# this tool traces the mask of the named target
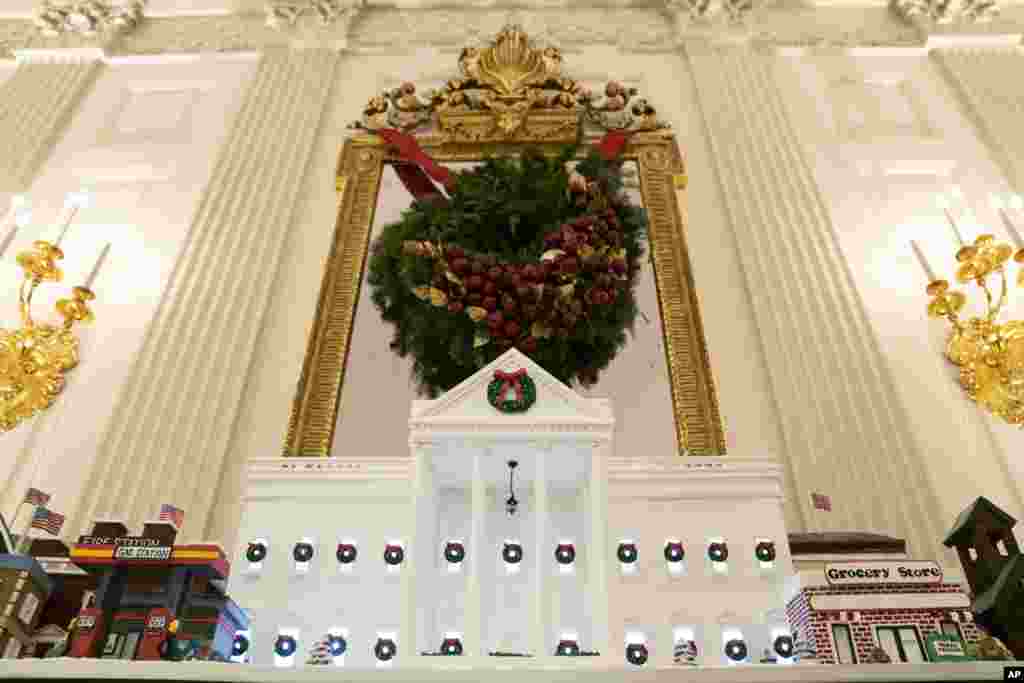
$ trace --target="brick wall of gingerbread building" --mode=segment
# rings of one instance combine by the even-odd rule
[[[963,593],[962,587],[955,584],[941,584],[929,586],[896,586],[892,585],[839,587],[827,586],[814,586],[803,589],[787,606],[787,616],[791,626],[813,637],[819,659],[823,662],[837,663],[831,635],[832,625],[842,623],[850,627],[858,662],[864,661],[875,646],[875,627],[883,625],[916,626],[922,641],[929,635],[940,631],[940,621],[951,621],[951,612],[961,617],[968,610],[934,609],[857,610],[859,618],[849,611],[816,611],[811,608],[811,596],[830,596],[861,595]],[[969,643],[977,641],[979,634],[974,624],[960,617],[959,626],[964,640]]]

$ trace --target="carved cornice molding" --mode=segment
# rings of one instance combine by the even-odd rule
[[[307,16],[315,17],[322,27],[332,26],[336,23],[342,23],[346,30],[352,21],[365,6],[365,0],[274,0],[265,4],[266,26],[276,30],[286,30],[295,26],[300,17]]]
[[[0,59],[12,59],[15,51],[27,49],[46,50],[101,48],[109,55],[247,51],[300,45],[315,45],[362,54],[410,54],[423,47],[457,50],[474,43],[483,44],[509,23],[518,23],[541,43],[550,43],[570,52],[589,45],[611,45],[626,53],[676,53],[684,40],[689,52],[691,42],[746,42],[769,47],[839,48],[925,46],[929,35],[960,36],[1019,34],[1024,30],[1024,5],[1005,6],[996,22],[933,24],[920,19],[908,22],[889,7],[791,7],[755,5],[748,11],[736,0],[662,0],[659,5],[585,6],[529,10],[485,9],[387,9],[361,6],[362,0],[318,0],[338,9],[338,14],[324,22],[308,0],[293,0],[296,6],[306,8],[291,21],[270,28],[265,14],[147,18],[133,30],[89,35],[67,32],[45,37],[31,20],[0,20]]]
[[[133,31],[143,18],[144,0],[128,0],[121,2],[106,0],[73,0],[69,1],[44,0],[33,22],[44,36],[58,36],[65,33],[89,36],[104,34],[108,35]]]
[[[943,25],[956,23],[969,24],[990,22],[1000,14],[996,0],[891,0],[891,8],[897,15],[910,22],[921,21]]]
[[[742,22],[750,15],[753,8],[753,0],[666,0],[665,7],[668,12],[686,17],[689,21],[698,23],[720,21],[733,24]]]

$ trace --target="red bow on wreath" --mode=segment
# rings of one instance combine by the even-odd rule
[[[500,370],[496,370],[494,374],[494,379],[503,383],[497,395],[500,398],[504,396],[506,391],[510,388],[514,390],[516,394],[516,401],[523,402],[523,388],[521,380],[527,374],[525,368],[522,368],[510,373]]]
[[[435,181],[450,190],[454,185],[454,178],[448,169],[438,164],[425,153],[413,136],[394,129],[383,128],[371,131],[384,139],[386,143],[396,149],[400,157],[408,163],[395,165],[396,172],[400,180],[413,197],[419,200],[430,198],[444,198],[434,183]],[[610,161],[618,156],[634,131],[613,130],[608,132],[597,145],[597,149],[603,158]]]

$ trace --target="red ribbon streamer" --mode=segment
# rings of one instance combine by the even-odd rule
[[[420,167],[412,163],[395,163],[393,167],[399,179],[410,194],[417,200],[426,200],[444,197],[437,187]]]
[[[416,164],[431,178],[447,188],[453,187],[453,177],[449,170],[438,164],[421,149],[414,137],[394,129],[385,128],[372,131],[384,139],[389,145],[396,147],[401,157],[406,160]]]
[[[615,130],[607,132],[603,137],[597,146],[597,150],[605,160],[610,161],[614,159],[620,155],[626,143],[635,131]]]
[[[396,173],[403,184],[416,199],[423,199],[442,196],[432,181],[440,183],[447,189],[454,187],[454,178],[450,171],[433,160],[422,150],[413,136],[391,128],[383,128],[372,131],[384,139],[386,143],[396,148],[401,158],[411,163],[395,165]],[[605,134],[596,148],[603,158],[610,161],[619,156],[629,139],[635,131],[613,130]]]
[[[494,374],[495,380],[501,381],[502,385],[498,393],[498,398],[503,397],[508,388],[512,388],[515,392],[517,401],[523,401],[523,389],[521,379],[526,376],[526,368],[521,368],[513,372],[509,373],[497,369]]]

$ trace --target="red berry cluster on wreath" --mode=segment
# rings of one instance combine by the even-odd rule
[[[516,346],[527,354],[536,351],[539,339],[552,336],[567,338],[575,325],[588,316],[593,308],[613,304],[628,286],[628,267],[620,221],[614,209],[609,209],[577,217],[545,235],[544,243],[547,250],[539,263],[516,264],[502,263],[492,255],[473,255],[457,246],[450,246],[441,253],[427,242],[410,245],[413,254],[435,257],[435,273],[430,286],[442,296],[434,295],[433,304],[447,305],[451,313],[466,313],[476,321],[485,325],[491,341],[502,347]]]

